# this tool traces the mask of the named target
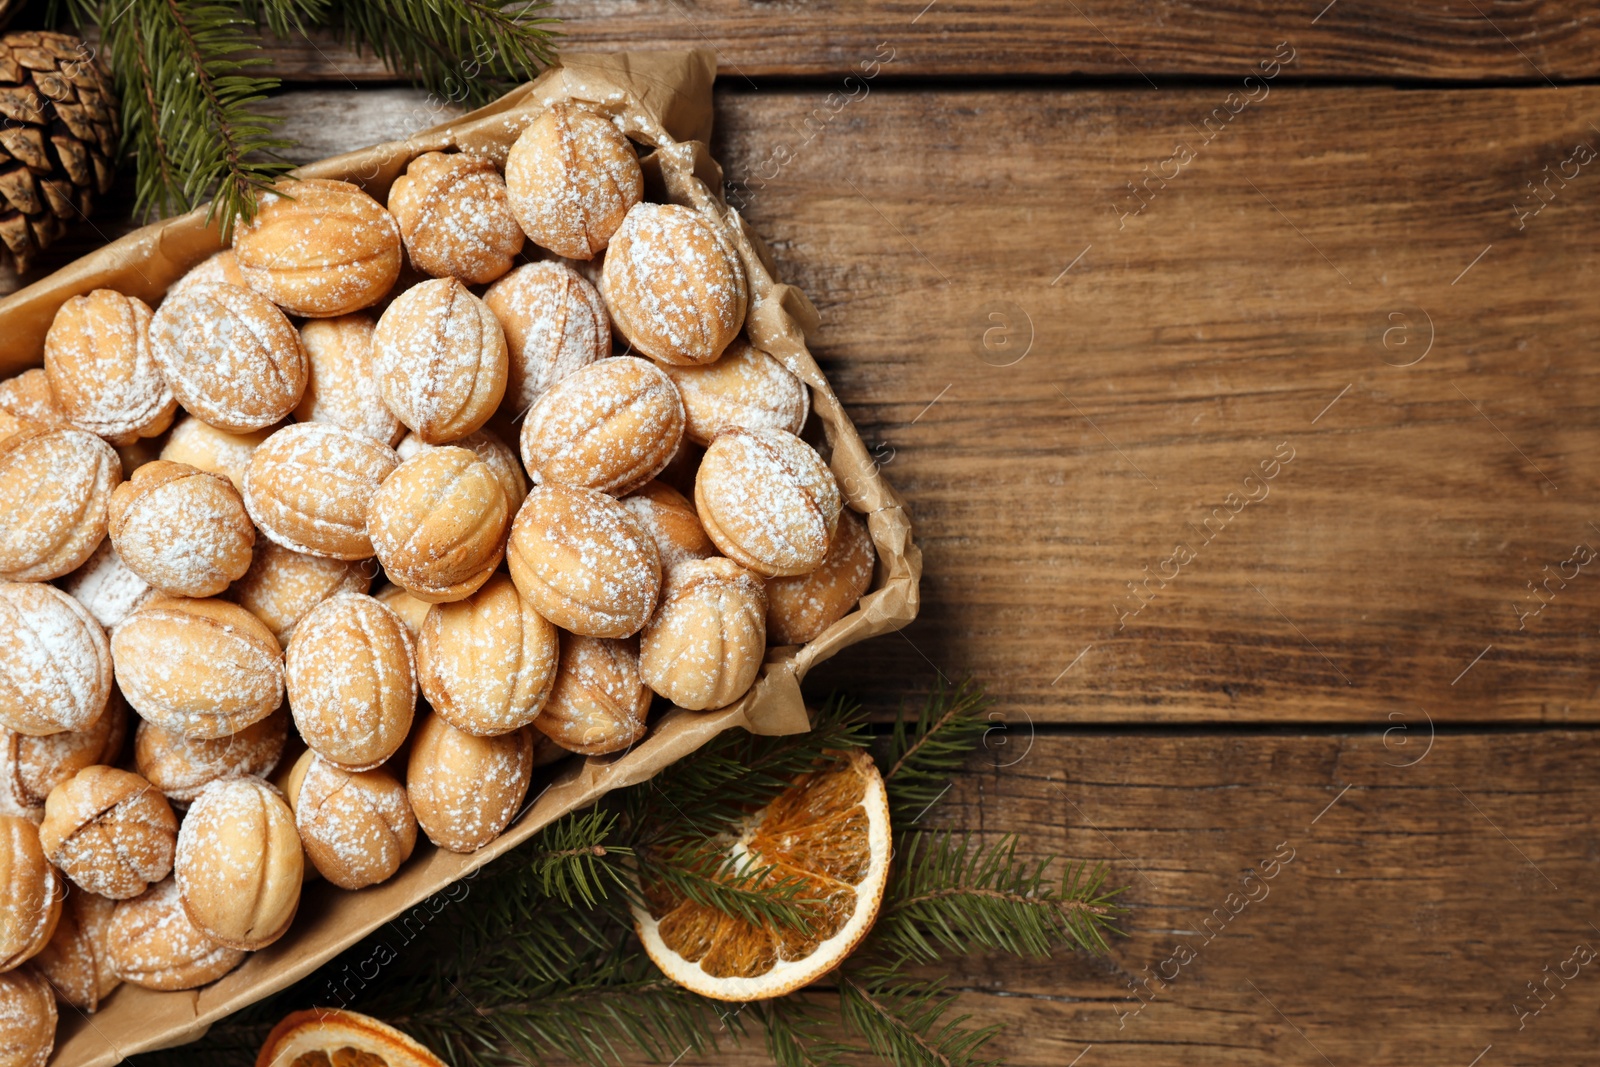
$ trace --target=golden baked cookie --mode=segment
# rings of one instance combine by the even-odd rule
[[[108,932],[116,902],[89,892],[69,893],[52,940],[31,962],[31,966],[46,978],[60,999],[84,1012],[93,1014],[103,999],[122,982],[111,970],[108,953]]]
[[[285,749],[290,717],[286,706],[233,734],[211,739],[188,738],[177,732],[143,720],[136,729],[134,758],[137,771],[171,801],[180,805],[190,804],[206,785],[220,778],[243,775],[268,778],[276,767]]]
[[[680,390],[687,413],[687,432],[691,440],[708,446],[717,435],[732,429],[777,430],[799,435],[809,413],[809,391],[803,382],[773,356],[737,338],[714,363],[692,366],[665,366],[666,373]]]
[[[260,197],[255,218],[235,229],[232,250],[246,284],[292,314],[312,318],[336,317],[376,303],[395,283],[401,269],[401,238],[397,224],[381,204],[353,183],[325,179],[285,180],[278,184],[277,191]]]
[[[660,604],[640,635],[639,674],[647,686],[679,707],[696,711],[725,707],[744,695],[756,678],[765,654],[767,600],[762,578],[727,559],[719,557],[683,563],[672,571],[663,587]]]
[[[827,554],[821,566],[806,575],[770,579],[767,583],[768,606],[767,621],[768,638],[775,645],[796,645],[810,642],[851,611],[870,587],[874,571],[876,554],[866,522],[850,508],[843,508]]]
[[[105,536],[107,512],[112,494],[121,479],[121,463],[114,448],[96,436],[70,427],[19,434],[0,444],[0,579],[18,581],[47,580],[65,575],[84,563]]]
[[[122,562],[152,587],[169,595],[201,598],[216,595],[250,569],[256,534],[239,493],[225,477],[179,463],[158,460],[140,468],[114,492],[109,511],[108,534]]]
[[[340,594],[321,603],[299,622],[286,652],[287,687],[292,717],[305,744],[325,758],[353,770],[371,769],[389,758],[407,738],[416,704],[417,690],[412,642],[401,619],[372,597],[359,594]]]
[[[388,578],[421,600],[437,603],[463,599],[481,586],[495,570],[503,557],[510,514],[505,492],[491,468],[471,450],[452,446],[426,449],[400,465],[375,493],[368,515],[368,527],[374,548]]]
[[[556,681],[534,727],[565,750],[587,755],[599,755],[624,750],[645,736],[652,695],[639,676],[638,641],[564,635]]]
[[[166,798],[141,775],[107,766],[89,766],[51,792],[39,833],[40,843],[50,861],[81,890],[117,901],[137,896],[171,872],[179,823]]]
[[[172,392],[187,411],[217,428],[235,433],[261,429],[281,420],[298,405],[308,380],[307,360],[297,332],[279,308],[256,291],[226,284],[202,284],[167,298],[153,316],[150,327],[151,350]]]
[[[431,275],[456,277],[470,284],[486,284],[508,272],[525,239],[510,207],[505,181],[490,159],[465,153],[429,151],[411,160],[404,174],[392,183],[387,207],[397,221],[412,264]]]
[[[27,433],[43,429],[40,425],[28,419],[15,415],[0,408],[0,444]]]
[[[55,587],[37,583],[0,582],[0,665],[0,726],[19,734],[41,736],[90,727],[104,712],[111,694],[112,658],[105,632],[81,604]]]
[[[621,499],[621,503],[640,523],[655,543],[661,560],[664,575],[680,563],[707,558],[718,554],[715,546],[705,532],[692,503],[674,488],[659,480],[648,483]]]
[[[417,840],[418,826],[403,784],[384,768],[352,772],[307,751],[293,768],[286,791],[308,859],[325,879],[343,889],[353,890],[387,881],[409,857]]]
[[[268,540],[258,543],[249,571],[233,585],[232,598],[264,622],[282,646],[287,646],[297,622],[319,603],[339,593],[368,593],[376,567],[368,560],[348,561],[310,555],[289,549]]]
[[[510,514],[515,515],[527,493],[527,481],[520,458],[491,429],[484,428],[457,440],[452,445],[471,450],[488,465],[506,493]],[[425,444],[416,434],[408,434],[395,449],[402,461],[409,460],[422,451],[432,448],[449,447]]]
[[[498,573],[471,597],[454,603],[434,605],[428,613],[417,648],[418,683],[432,708],[458,729],[484,737],[506,733],[532,722],[546,700],[554,678],[559,654],[557,630],[522,599],[510,579]]]
[[[113,687],[106,709],[90,724],[80,729],[41,736],[31,736],[0,728],[0,814],[20,816],[36,824],[43,820],[45,801],[53,789],[90,765],[116,763],[126,736],[126,712],[120,696]]]
[[[240,271],[233,250],[229,248],[213,254],[188,271],[166,291],[168,297],[201,284],[225,283],[241,287],[249,287]]]
[[[51,985],[44,975],[33,967],[26,967],[0,974],[0,1051],[4,1054],[6,1067],[46,1067],[53,1053],[58,1019],[56,997]]]
[[[480,428],[494,412],[504,394],[507,371],[507,351],[504,335],[492,312],[458,280],[441,277],[418,284],[395,300],[380,317],[372,343],[382,396],[390,409],[405,425],[429,444],[449,443]]]
[[[41,366],[23,372],[0,382],[0,409],[44,428],[57,428],[71,425],[54,394],[46,372]]]
[[[390,585],[373,594],[374,598],[395,613],[401,620],[414,644],[419,638],[427,615],[433,605],[417,598],[408,593],[401,587]]]
[[[610,318],[597,288],[570,267],[558,261],[542,261],[518,266],[488,288],[483,299],[504,330],[508,351],[508,380],[502,407],[515,418],[524,415],[545,391],[571,373],[611,354]]]
[[[566,376],[543,394],[526,417],[521,434],[521,455],[532,482],[574,485],[623,496],[655,477],[672,457],[685,431],[685,408],[676,386],[658,366],[646,360],[626,356],[600,360]]]
[[[843,502],[832,472],[812,447],[798,437],[785,432],[733,429],[718,437],[706,451],[695,484],[695,504],[704,529],[724,555],[768,578],[810,573],[824,562]]]
[[[284,674],[281,650],[270,630],[245,608],[222,600],[162,597],[147,602],[118,628],[111,641],[116,680],[126,700],[142,718],[187,737],[207,739],[232,735],[272,714],[283,701]]]
[[[737,336],[744,323],[748,298],[747,277],[736,248],[718,224],[694,209],[673,204],[640,203],[630,211],[605,257],[601,290],[617,330],[641,353],[668,364],[705,364],[716,360]]]
[[[366,435],[392,447],[404,433],[404,427],[382,398],[372,350],[376,321],[369,313],[359,313],[328,319],[309,319],[300,329],[301,344],[307,354],[309,370],[308,384],[294,415],[299,422],[322,422]]]
[[[160,991],[193,989],[211,983],[236,967],[248,955],[245,951],[222,944],[205,933],[188,917],[175,878],[168,878],[136,898],[116,904],[106,934],[107,961],[116,977],[133,985]]]
[[[398,466],[398,456],[386,444],[364,435],[322,423],[300,423],[283,427],[254,452],[244,479],[244,501],[251,518],[267,538],[293,551],[343,560],[362,560],[375,554],[367,527],[368,509],[380,486]]]
[[[184,416],[174,425],[158,457],[163,460],[185,463],[198,469],[224,476],[242,493],[244,475],[254,451],[277,429],[277,425],[237,434],[218,429],[192,416]]]
[[[40,843],[38,830],[31,822],[14,816],[0,816],[0,972],[11,971],[39,953],[51,939],[60,915],[65,894],[64,882],[48,861]]]
[[[242,776],[216,780],[204,787],[189,809],[178,836],[174,875],[189,920],[214,940],[234,948],[254,951],[271,943],[286,933],[297,909],[303,877],[304,855],[292,812],[276,788],[256,777]]]
[[[617,125],[597,113],[559,102],[533,120],[515,140],[505,163],[505,178],[512,209],[525,234],[535,243],[570,259],[587,260],[605,249],[631,207],[641,200],[644,180],[635,150]]]
[[[532,488],[513,524],[507,552],[510,574],[517,588],[541,616],[572,633],[618,638],[636,633],[648,619],[654,607],[661,580],[661,565],[653,540],[632,513],[613,498],[596,490],[559,485],[543,485]]]
[[[96,549],[85,563],[59,581],[59,587],[77,600],[109,632],[145,601],[160,594],[122,562],[108,537]]]
[[[430,840],[441,848],[460,853],[473,852],[494,840],[519,811],[531,779],[532,740],[526,728],[492,737],[480,737],[456,729],[436,713],[424,717],[413,737],[405,784],[417,821]]]
[[[148,337],[152,311],[143,301],[108,289],[96,289],[85,295],[70,297],[58,310],[44,341],[44,366],[56,402],[72,424],[120,446],[164,432],[171,424],[178,404],[152,354]]]

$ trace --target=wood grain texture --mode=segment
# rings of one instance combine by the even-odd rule
[[[1225,92],[876,91],[846,104],[814,92],[723,95],[716,151],[753,226],[771,242],[781,275],[807,291],[825,320],[812,348],[914,514],[926,558],[923,617],[911,629],[830,662],[822,677],[888,699],[907,677],[975,673],[1014,715],[1091,721],[1380,721],[1390,710],[1422,708],[1439,720],[1595,720],[1600,580],[1572,556],[1600,551],[1596,418],[1596,176],[1571,158],[1600,146],[1597,90],[1407,91],[1279,87],[1238,110]]]
[[[1103,1067],[1182,1064],[1191,1067],[1370,1064],[1467,1067],[1491,1043],[1483,1064],[1560,1064],[1600,1039],[1600,962],[1564,967],[1571,980],[1549,979],[1580,944],[1600,953],[1592,895],[1597,859],[1594,822],[1600,787],[1576,769],[1600,757],[1600,740],[1591,732],[1439,734],[1425,756],[1428,733],[1382,734],[1179,736],[1075,734],[1014,735],[961,780],[936,814],[944,822],[983,834],[1017,833],[1031,853],[1107,862],[1133,910],[1109,960],[1073,955],[1031,963],[984,957],[952,962],[946,977],[976,1021],[1005,1027],[992,1050],[1016,1067]],[[697,1062],[704,1067],[767,1063],[755,1047]],[[1548,989],[1540,1013],[1528,982]],[[1182,944],[1193,954],[1188,964],[1169,963]]]
[[[1292,40],[1305,53],[1300,75],[1325,78],[1436,79],[1544,81],[1594,76],[1600,68],[1595,11],[1576,0],[1408,0],[1306,0],[1286,5],[1263,0],[1086,0],[1079,4],[1034,0],[997,5],[976,0],[895,0],[885,3],[718,0],[556,0],[548,12],[563,19],[564,49],[596,51],[707,47],[716,51],[724,77],[735,79],[798,75],[840,77],[857,72],[886,45],[894,51],[887,75],[1076,76],[1131,79],[1141,84],[1191,76],[1243,76],[1281,40]],[[286,79],[336,82],[392,78],[375,57],[350,52],[328,35],[269,43],[273,71]]]

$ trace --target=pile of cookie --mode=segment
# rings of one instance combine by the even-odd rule
[[[105,288],[66,301],[46,336],[44,366],[0,383],[0,935],[0,1044],[11,1063],[43,1063],[51,1053],[58,998],[89,1012],[120,982],[171,991],[208,984],[290,929],[308,877],[356,890],[394,876],[422,834],[441,848],[470,853],[495,839],[523,806],[534,767],[567,753],[616,754],[644,737],[652,708],[719,709],[751,688],[769,647],[807,643],[849,612],[870,585],[876,559],[864,520],[845,506],[830,468],[801,434],[809,417],[808,387],[779,360],[743,337],[750,282],[724,219],[685,206],[648,201],[637,147],[604,115],[563,103],[534,118],[503,163],[457,151],[414,158],[383,204],[352,183],[307,179],[277,186],[231,244],[175,283],[157,306]]]

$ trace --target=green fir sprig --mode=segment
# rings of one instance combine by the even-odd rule
[[[920,712],[878,736],[855,705],[829,700],[807,734],[769,739],[731,730],[649,781],[612,795],[595,808],[562,818],[473,878],[459,905],[445,907],[413,938],[400,943],[391,923],[302,984],[224,1021],[197,1045],[138,1058],[139,1065],[219,1067],[248,1061],[276,1018],[296,1008],[345,1006],[373,1014],[414,1035],[456,1067],[487,1067],[562,1059],[598,1067],[642,1058],[666,1063],[760,1034],[776,1067],[839,1067],[872,1059],[899,1067],[982,1067],[996,1062],[987,1050],[999,1028],[975,1023],[940,980],[924,977],[926,966],[981,950],[1042,958],[1062,949],[1101,953],[1122,909],[1104,866],[1023,860],[1013,835],[988,842],[923,822],[989,729],[986,701],[974,686],[935,691]],[[857,951],[832,974],[807,989],[762,1003],[729,1004],[700,997],[663,979],[632,934],[631,905],[640,901],[639,876],[741,920],[776,925],[804,923],[804,892],[758,866],[726,864],[726,844],[744,820],[804,773],[874,741],[892,809],[920,816],[895,827],[891,877],[876,925]],[[350,960],[382,962],[381,975],[371,982],[352,982]]]
[[[236,221],[253,218],[258,196],[292,167],[282,156],[294,143],[274,133],[279,121],[261,106],[281,82],[262,70],[271,63],[263,47],[264,34],[292,40],[322,29],[333,32],[352,49],[370,51],[398,76],[426,89],[441,103],[474,106],[489,101],[554,61],[555,19],[539,15],[548,2],[521,0],[51,0],[45,16],[52,26],[84,32],[98,26],[103,59],[111,72],[121,103],[124,153],[135,165],[135,211],[148,217],[175,214],[210,200],[208,219],[219,219],[226,237]]]

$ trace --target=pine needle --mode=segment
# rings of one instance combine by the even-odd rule
[[[885,757],[880,762],[889,794],[892,825],[909,828],[942,796],[952,778],[959,773],[992,724],[985,716],[990,704],[978,686],[968,678],[949,691],[941,684],[933,690],[915,718],[899,717],[895,721]]]
[[[872,1053],[896,1067],[986,1067],[999,1061],[979,1058],[980,1051],[1001,1031],[999,1026],[968,1028],[969,1014],[947,1019],[956,999],[942,989],[941,983],[904,981],[885,971],[840,975],[840,1010],[845,1023],[865,1040]]]

